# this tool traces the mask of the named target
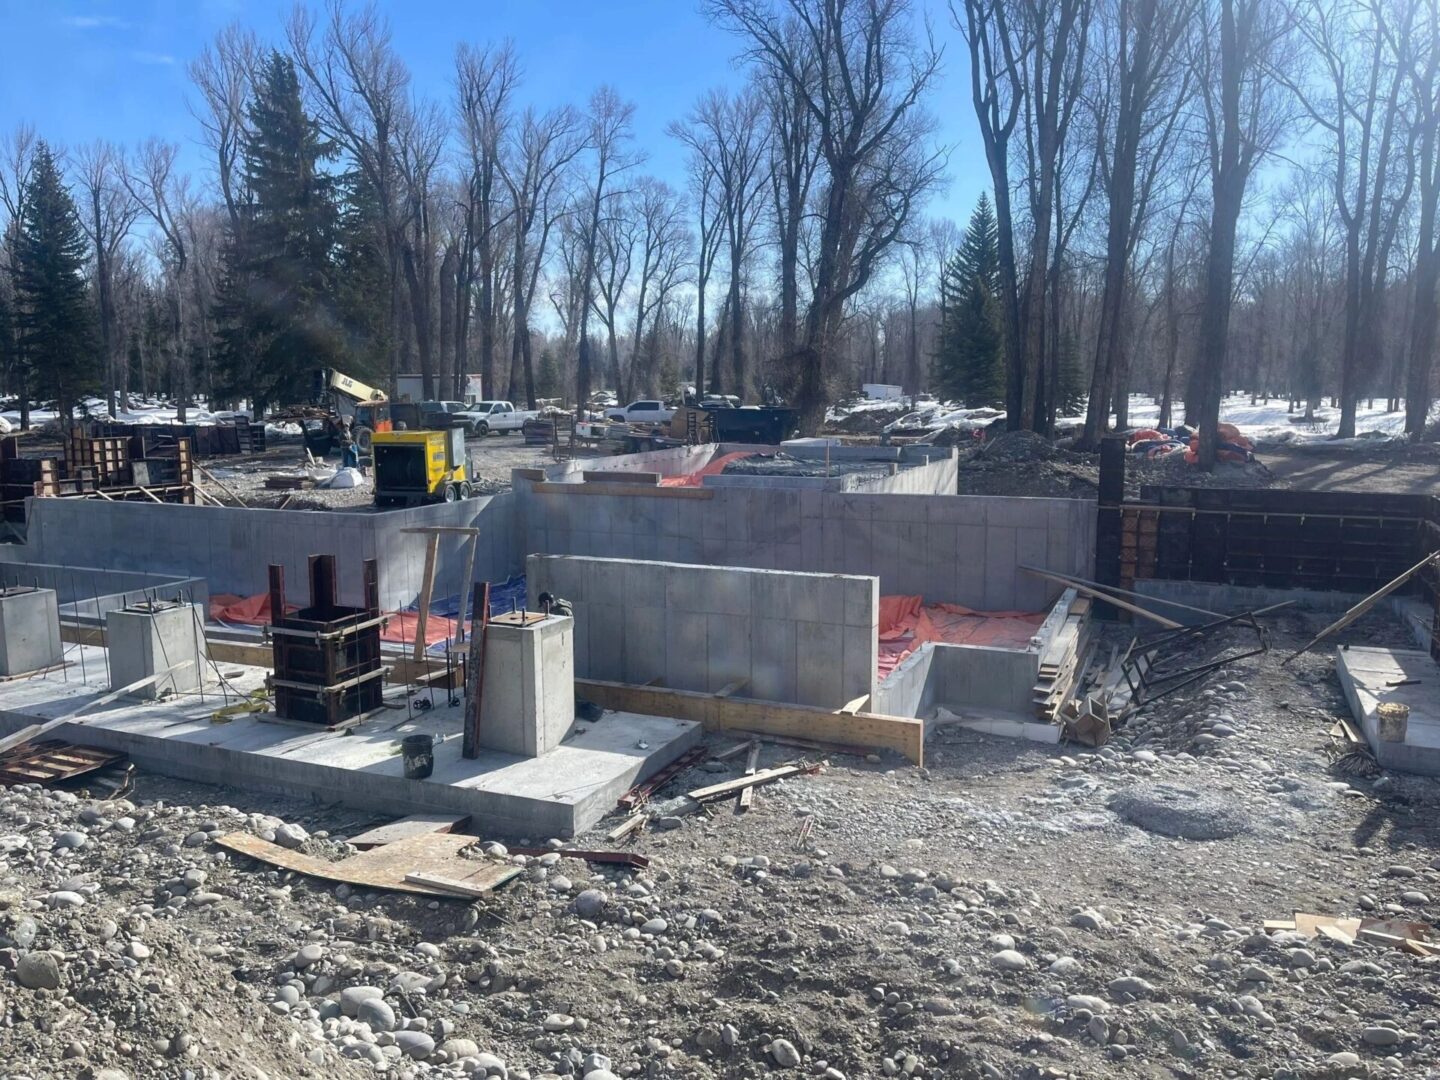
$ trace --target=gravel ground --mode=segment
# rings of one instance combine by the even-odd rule
[[[1260,934],[1260,922],[1302,910],[1347,915],[1376,910],[1429,920],[1440,916],[1440,785],[1428,779],[1336,773],[1325,754],[1327,728],[1345,710],[1328,653],[1311,654],[1284,670],[1278,662],[1322,620],[1281,612],[1272,652],[1146,710],[1100,752],[997,739],[945,727],[929,743],[927,768],[835,754],[823,772],[762,788],[744,817],[727,804],[700,815],[678,816],[685,788],[733,774],[744,757],[709,765],[657,798],[652,826],[634,845],[653,860],[646,871],[600,870],[555,851],[480,904],[370,893],[285,874],[216,849],[210,837],[240,827],[329,858],[346,853],[343,839],[376,822],[362,813],[141,775],[129,802],[102,802],[28,786],[0,792],[0,1075],[11,1080],[272,1077],[645,1077],[702,1080],[767,1076],[1018,1078],[1420,1078],[1440,1067],[1440,963],[1383,948]],[[1403,643],[1394,621],[1373,614],[1346,631],[1352,641]],[[766,743],[762,766],[797,752]],[[599,829],[576,845],[606,846]]]

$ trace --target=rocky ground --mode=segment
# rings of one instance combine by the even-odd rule
[[[127,802],[29,786],[0,791],[0,1076],[13,1080],[308,1077],[750,1078],[764,1076],[1271,1078],[1426,1077],[1440,1067],[1440,963],[1381,948],[1262,934],[1261,922],[1300,910],[1347,915],[1379,910],[1432,921],[1440,916],[1440,783],[1338,770],[1328,761],[1326,732],[1344,707],[1329,654],[1319,651],[1282,670],[1279,660],[1317,628],[1316,618],[1281,612],[1272,652],[1145,710],[1102,751],[993,739],[949,727],[931,738],[926,767],[834,754],[824,771],[761,789],[751,811],[682,815],[685,788],[733,773],[742,757],[715,764],[656,798],[653,827],[634,844],[653,861],[643,872],[593,867],[553,850],[483,902],[439,901],[326,885],[225,853],[211,839],[238,828],[329,858],[348,853],[344,839],[377,822],[363,813],[141,775]],[[1347,632],[1353,641],[1405,643],[1389,616],[1371,615]],[[763,765],[795,756],[796,749],[765,744]],[[600,829],[575,844],[606,846]]]

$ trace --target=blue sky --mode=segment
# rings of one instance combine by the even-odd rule
[[[546,107],[568,101],[582,107],[592,88],[606,81],[636,105],[636,142],[649,153],[648,170],[675,184],[683,181],[683,150],[665,134],[666,124],[684,115],[698,95],[712,86],[738,83],[742,77],[731,62],[737,40],[707,22],[690,0],[387,0],[378,5],[391,21],[396,49],[408,65],[418,92],[449,103],[455,43],[513,39],[525,73],[519,100]],[[28,120],[51,142],[75,146],[101,137],[131,146],[153,134],[181,144],[189,171],[200,173],[207,165],[187,102],[193,98],[185,66],[222,26],[239,19],[268,41],[283,44],[281,25],[290,5],[273,0],[0,0],[0,22],[11,45],[0,68],[0,129]],[[949,190],[934,201],[931,212],[963,221],[987,178],[969,101],[967,57],[941,0],[929,0],[937,38],[945,47],[944,73],[929,106],[941,122],[940,140],[951,148]]]

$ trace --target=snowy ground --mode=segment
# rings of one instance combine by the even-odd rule
[[[1315,409],[1315,424],[1292,423],[1290,418],[1304,413],[1289,414],[1285,399],[1272,398],[1268,404],[1252,404],[1249,394],[1234,394],[1222,402],[1221,420],[1234,425],[1253,442],[1294,443],[1326,440],[1333,443],[1341,410],[1325,405]],[[996,410],[959,408],[922,395],[910,409],[908,401],[868,400],[832,409],[828,418],[833,422],[856,413],[875,412],[896,414],[906,428],[922,427],[937,431],[950,426],[972,426],[978,420],[987,424],[1006,415]],[[1357,410],[1357,433],[1369,443],[1375,434],[1394,437],[1403,434],[1405,419],[1404,409],[1387,411],[1379,400],[1372,408],[1363,400]],[[1137,394],[1130,397],[1129,416],[1133,428],[1152,426],[1158,421],[1159,404],[1153,397]],[[1061,430],[1084,422],[1083,415],[1056,418],[1057,428]],[[1183,411],[1183,404],[1177,401],[1173,413],[1178,417]],[[1440,420],[1440,402],[1431,416]]]

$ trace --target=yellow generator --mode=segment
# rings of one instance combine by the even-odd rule
[[[472,490],[463,427],[437,431],[408,431],[376,432],[373,438],[375,504],[379,506],[408,505],[429,502],[451,502],[471,496]]]

